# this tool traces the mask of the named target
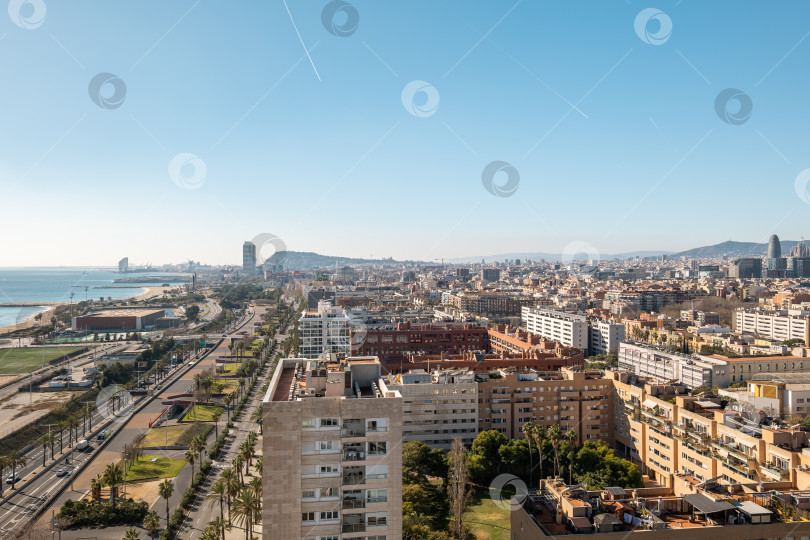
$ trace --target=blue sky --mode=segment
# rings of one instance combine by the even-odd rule
[[[810,166],[808,84],[810,5],[805,2],[592,1],[454,2],[352,2],[332,19],[339,29],[354,8],[360,20],[350,36],[333,35],[321,21],[326,2],[288,2],[293,24],[283,1],[63,2],[41,0],[39,6],[14,0],[9,11],[20,16],[0,16],[0,63],[5,79],[0,88],[0,265],[109,264],[126,255],[135,264],[199,260],[206,263],[240,263],[242,242],[265,232],[281,237],[289,249],[336,255],[431,259],[512,252],[560,252],[573,241],[586,241],[603,253],[653,249],[678,250],[727,240],[766,241],[771,232],[790,240],[805,234],[809,206],[794,192],[794,179]],[[715,109],[715,97],[728,87],[741,90],[754,104],[750,118],[736,125],[722,121]],[[483,167],[496,160],[513,165],[520,184],[512,196],[496,197],[482,186]],[[418,116],[403,107],[402,91],[412,81],[425,81],[439,102]],[[126,84],[125,94],[115,96],[111,85],[102,86],[100,102],[112,98],[111,108],[100,107],[89,97],[88,84],[99,73],[111,73]],[[205,176],[195,178],[191,164],[170,177],[170,162],[184,152],[205,164]],[[640,38],[633,25],[638,13],[651,6],[664,15],[648,22]],[[673,29],[658,45],[653,43],[667,17]],[[426,94],[416,93],[411,110],[424,110]]]

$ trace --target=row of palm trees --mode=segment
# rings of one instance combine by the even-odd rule
[[[555,424],[549,427],[531,422],[525,422],[521,429],[529,444],[530,472],[530,485],[533,485],[533,471],[534,473],[532,442],[538,448],[539,468],[540,478],[543,479],[543,453],[545,441],[549,441],[553,451],[553,458],[554,476],[557,477],[561,472],[559,457],[559,447],[564,440],[568,443],[570,455],[569,466],[569,484],[573,484],[573,456],[579,439],[576,430],[572,428],[564,432],[559,424]]]
[[[3,491],[3,476],[4,470],[11,469],[12,471],[12,477],[16,479],[16,467],[24,467],[27,463],[27,459],[23,457],[23,455],[16,450],[14,450],[5,455],[0,457],[0,497],[2,497]]]
[[[260,476],[251,476],[249,472],[255,452],[255,447],[257,440],[257,435],[255,431],[251,431],[244,442],[239,447],[240,451],[232,462],[232,466],[224,470],[218,480],[214,484],[207,498],[212,504],[219,503],[220,515],[219,521],[209,523],[210,534],[203,539],[218,540],[225,537],[225,529],[231,527],[233,521],[245,528],[247,538],[252,537],[254,526],[261,520],[262,468],[262,458],[258,457],[255,461],[255,466]],[[224,511],[226,504],[228,509],[227,524],[224,517]]]
[[[204,438],[201,434],[192,439],[189,445],[189,449],[186,451],[185,456],[186,461],[191,465],[192,471],[192,478],[194,474],[194,464],[197,460],[201,465],[203,462],[203,454],[206,449],[206,443]]]

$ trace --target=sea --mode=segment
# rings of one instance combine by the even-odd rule
[[[165,283],[177,285],[185,282],[179,274],[170,274],[158,272],[128,273],[119,273],[110,268],[88,267],[27,268],[21,267],[0,267],[0,303],[75,302],[91,299],[108,298],[119,299],[137,296],[145,292],[143,285],[159,286]],[[0,307],[0,327],[16,324],[24,321],[47,309],[40,306],[23,307]],[[143,279],[143,282],[114,283],[121,278],[137,280]],[[149,278],[160,278],[158,281]]]

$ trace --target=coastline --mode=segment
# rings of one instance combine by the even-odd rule
[[[0,326],[0,338],[4,334],[37,326],[40,324],[34,318],[40,313],[43,314],[42,320],[49,320],[46,314],[53,310],[58,306],[68,305],[70,302],[44,302],[40,303],[30,302],[19,303],[26,306],[43,308],[43,311],[33,313],[24,321],[9,325],[4,326]],[[162,295],[162,293],[176,287],[150,286],[140,286],[136,288],[145,289],[142,293],[134,296],[117,299],[116,301],[131,300],[143,300]]]

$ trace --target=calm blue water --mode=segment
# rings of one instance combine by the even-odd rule
[[[166,274],[158,272],[139,274],[132,273],[122,274],[106,269],[70,267],[72,268],[0,268],[0,303],[29,302],[70,302],[72,293],[74,302],[103,297],[117,299],[132,297],[142,294],[145,290],[136,283],[118,284],[113,281],[120,278],[159,276],[165,279],[160,283],[148,282],[144,285],[160,285],[165,282],[174,285],[181,283],[176,274]],[[0,327],[17,323],[28,319],[44,309],[35,307],[0,307]]]

